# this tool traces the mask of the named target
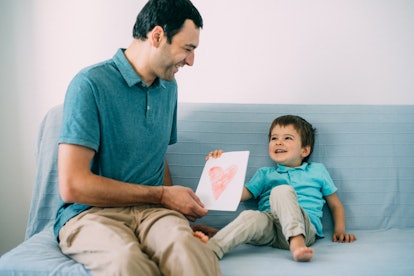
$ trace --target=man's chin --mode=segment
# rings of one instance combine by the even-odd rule
[[[159,76],[160,79],[171,82],[176,80],[175,75],[176,74],[172,74],[172,75]]]
[[[164,78],[163,80],[165,81],[172,82],[176,80],[174,76],[173,78]]]

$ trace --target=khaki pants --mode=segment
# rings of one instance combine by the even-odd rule
[[[315,242],[316,231],[309,218],[302,208],[299,206],[296,193],[292,187],[287,185],[281,185],[276,187],[271,192],[270,199],[271,212],[252,211],[254,210],[243,211],[237,218],[222,229],[212,238],[209,240],[208,245],[216,254],[220,259],[233,248],[241,244],[248,243],[256,245],[264,245],[284,249],[289,249],[289,237],[296,236],[302,234],[305,238],[306,245],[309,246]]]
[[[124,276],[133,275],[175,275],[179,276],[186,275],[221,275],[218,259],[210,249],[192,235],[192,231],[186,218],[177,212],[156,206],[147,205],[142,206],[123,208],[91,208],[68,221],[59,233],[60,245],[62,252],[82,264],[96,275],[120,275]]]

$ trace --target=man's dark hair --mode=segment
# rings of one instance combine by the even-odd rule
[[[285,127],[291,124],[299,134],[301,138],[302,147],[310,146],[310,152],[308,156],[303,159],[304,162],[307,162],[313,151],[315,141],[315,137],[316,129],[311,124],[301,117],[296,115],[286,115],[275,118],[270,127],[268,136],[270,141],[272,129],[277,125]]]
[[[189,0],[149,0],[138,15],[133,30],[133,37],[142,40],[147,40],[147,35],[155,26],[161,26],[166,34],[168,43],[171,43],[173,36],[179,32],[183,26],[185,21],[189,19],[193,21],[197,28],[203,28],[203,21],[199,12]]]

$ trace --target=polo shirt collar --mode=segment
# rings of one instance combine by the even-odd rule
[[[292,170],[306,170],[306,169],[308,165],[308,163],[306,162],[302,162],[304,163],[300,166],[293,168],[285,166],[278,164],[276,166],[276,171],[280,173],[284,173]]]
[[[121,48],[117,50],[117,51],[113,58],[113,60],[117,67],[120,73],[130,88],[131,87],[137,85],[141,87],[147,87],[147,86],[135,71],[132,66],[126,58],[124,53],[125,49]],[[151,86],[153,87],[157,87],[159,85],[163,86],[160,79],[158,77]]]

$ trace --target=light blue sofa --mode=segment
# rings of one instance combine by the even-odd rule
[[[170,147],[167,157],[175,184],[195,188],[202,171],[205,154],[214,149],[235,150],[250,150],[250,156],[246,179],[250,178],[259,167],[272,165],[267,153],[267,133],[269,125],[275,117],[284,114],[296,114],[304,117],[317,128],[317,140],[311,160],[325,164],[338,188],[338,194],[345,206],[348,232],[356,233],[358,240],[351,244],[331,243],[330,236],[332,225],[329,212],[325,210],[324,223],[326,238],[318,240],[314,245],[315,255],[311,263],[297,263],[292,260],[289,251],[246,245],[239,246],[223,258],[220,263],[224,275],[414,275],[414,106],[318,105],[259,105],[227,104],[198,104],[180,103],[179,108],[179,143]],[[37,175],[27,229],[25,242],[0,257],[0,275],[89,275],[83,266],[66,257],[60,252],[51,230],[58,198],[56,163],[57,141],[60,125],[62,106],[57,106],[48,113],[41,126],[37,147]],[[242,210],[255,207],[254,200],[241,204],[236,212],[210,211],[208,215],[197,222],[221,228]]]

